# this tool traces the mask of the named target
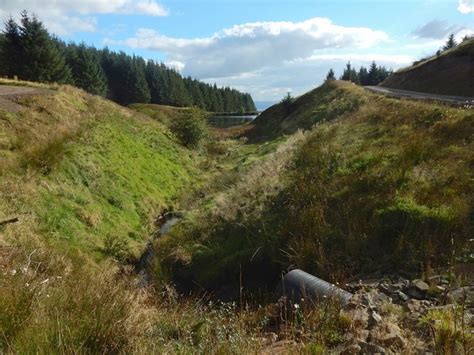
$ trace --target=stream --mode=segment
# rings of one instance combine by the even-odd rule
[[[155,255],[153,245],[154,240],[168,233],[174,225],[175,225],[183,218],[183,214],[180,212],[166,212],[158,217],[157,222],[159,228],[151,237],[148,243],[146,248],[142,254],[136,265],[136,271],[139,277],[139,285],[143,287],[149,286],[152,281],[152,277],[149,273],[149,269],[148,267],[152,262]]]

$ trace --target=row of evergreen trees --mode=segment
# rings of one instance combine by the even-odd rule
[[[113,52],[106,48],[101,50],[81,44],[66,43],[50,35],[40,20],[24,11],[19,24],[12,19],[8,20],[0,37],[0,76],[16,77],[25,80],[43,82],[52,82],[75,85],[93,94],[104,96],[124,105],[132,103],[152,103],[179,106],[195,106],[212,112],[248,112],[257,110],[250,94],[242,93],[229,87],[221,88],[188,77],[184,78],[176,71],[154,61],[145,61],[142,57],[128,55],[123,52]]]
[[[359,85],[370,86],[377,85],[384,80],[394,72],[391,69],[389,70],[383,66],[378,66],[374,60],[368,69],[362,66],[357,70],[353,67],[350,62],[347,63],[343,73],[340,77],[340,80],[350,81],[355,83]],[[333,69],[330,69],[327,75],[326,80],[335,80],[336,78]]]

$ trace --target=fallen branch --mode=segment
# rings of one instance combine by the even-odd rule
[[[8,224],[15,223],[19,221],[19,217],[14,217],[9,219],[1,221],[0,222],[0,226],[2,226]]]

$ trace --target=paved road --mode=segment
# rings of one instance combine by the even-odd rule
[[[432,100],[437,101],[444,102],[457,105],[474,105],[474,97],[451,96],[445,95],[441,95],[426,93],[403,90],[389,88],[377,86],[365,86],[366,89],[370,91],[387,95],[400,98],[403,97],[421,100]]]

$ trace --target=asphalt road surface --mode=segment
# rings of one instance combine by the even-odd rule
[[[400,98],[404,97],[413,99],[424,100],[432,100],[437,101],[444,102],[457,105],[474,105],[474,97],[470,97],[454,96],[433,94],[403,90],[389,88],[377,86],[364,86],[368,90],[377,93],[385,94],[386,95]]]

